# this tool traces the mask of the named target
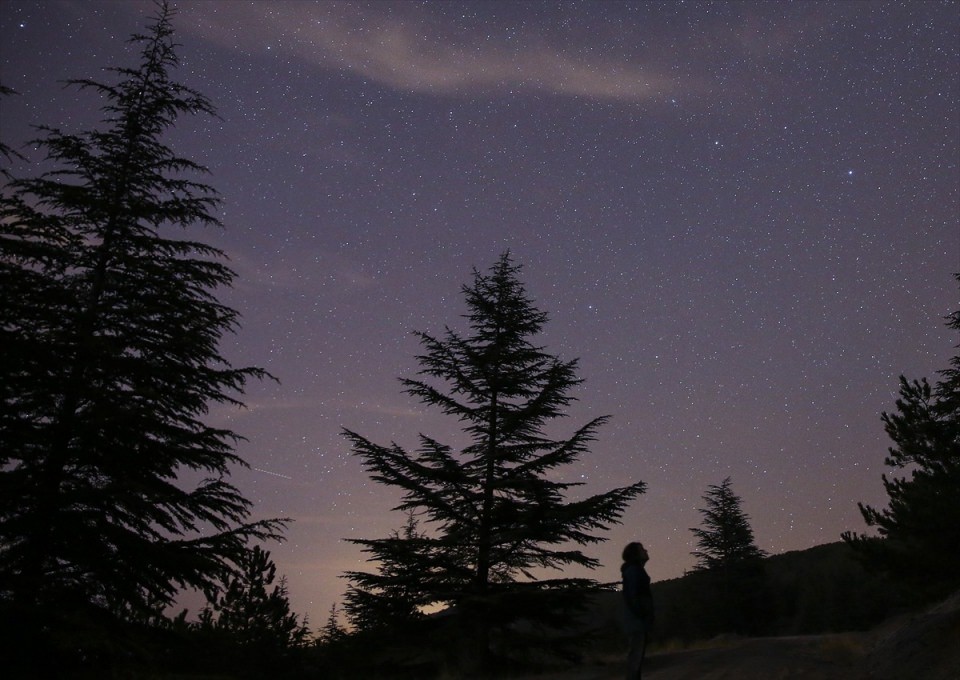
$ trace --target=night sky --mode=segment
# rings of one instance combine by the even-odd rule
[[[653,580],[676,577],[694,565],[692,534],[706,488],[730,475],[762,549],[775,553],[836,541],[843,530],[864,528],[855,501],[886,504],[880,477],[888,443],[879,415],[894,408],[898,375],[936,377],[960,341],[942,322],[960,303],[952,273],[960,269],[960,4],[934,2],[668,3],[440,2],[207,2],[178,2],[179,80],[210,96],[223,119],[183,118],[167,140],[179,152],[210,167],[208,182],[222,194],[224,230],[193,234],[226,250],[239,277],[220,298],[243,314],[242,329],[223,346],[236,365],[261,365],[281,380],[250,385],[246,410],[216,409],[209,418],[248,437],[238,450],[252,467],[233,477],[261,516],[295,518],[286,543],[269,548],[289,583],[293,608],[319,626],[344,590],[343,570],[365,568],[359,548],[341,539],[382,537],[403,524],[396,490],[369,482],[339,432],[345,426],[379,442],[415,446],[417,432],[456,443],[458,425],[404,395],[396,378],[415,375],[418,346],[410,332],[463,328],[461,286],[508,248],[521,265],[528,292],[551,317],[540,343],[563,359],[581,358],[579,398],[555,433],[569,433],[596,415],[613,415],[589,454],[561,476],[585,482],[583,495],[642,480],[650,485],[604,544],[587,551],[604,562],[597,580],[616,580],[622,543],[639,537],[649,548]],[[127,39],[154,12],[149,2],[0,2],[0,80],[21,94],[3,101],[0,137],[19,149],[36,123],[77,131],[98,121],[97,100],[61,86],[64,78],[105,77],[100,68],[137,63]],[[15,175],[36,171],[18,162]]]

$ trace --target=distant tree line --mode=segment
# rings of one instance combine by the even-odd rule
[[[901,584],[864,567],[847,545],[840,541],[804,550],[768,556],[755,566],[760,577],[752,584],[752,596],[739,601],[721,587],[715,574],[695,569],[681,577],[653,584],[653,594],[657,609],[655,645],[673,647],[730,635],[767,636],[800,635],[865,630],[877,625],[890,615],[903,612],[915,605]],[[619,642],[618,630],[607,630],[608,645],[615,649]]]

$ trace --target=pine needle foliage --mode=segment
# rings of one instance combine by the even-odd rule
[[[857,504],[866,524],[876,529],[876,536],[847,531],[842,537],[868,565],[889,573],[896,579],[910,583],[916,589],[918,600],[929,600],[946,595],[960,587],[960,353],[950,360],[949,368],[939,371],[940,379],[932,386],[927,379],[909,380],[902,375],[895,412],[881,414],[885,429],[893,443],[884,462],[887,466],[903,472],[902,476],[881,478],[890,503],[886,508],[877,508],[861,503]],[[960,309],[947,316],[947,326],[960,335]],[[954,276],[960,284],[960,273]]]
[[[20,159],[24,158],[21,154],[0,140],[0,160],[8,162],[15,158]],[[5,97],[17,94],[15,90],[0,83],[0,104],[2,100]],[[5,168],[0,168],[0,172],[7,176],[8,172]]]
[[[422,586],[427,552],[433,547],[433,542],[419,530],[419,524],[414,512],[409,511],[403,529],[395,531],[386,539],[366,540],[355,540],[379,567],[376,572],[347,571],[343,576],[351,582],[345,597],[344,610],[353,629],[357,631],[377,630],[405,624],[423,617],[421,608],[431,604],[429,595]]]
[[[251,503],[227,480],[232,466],[246,464],[235,452],[239,434],[203,423],[211,405],[237,406],[246,381],[266,376],[262,368],[234,368],[218,350],[220,339],[237,328],[237,312],[217,302],[215,290],[230,285],[234,276],[219,249],[179,236],[185,228],[218,227],[216,190],[192,178],[207,171],[164,145],[163,136],[183,114],[215,114],[206,97],[170,78],[177,64],[170,8],[162,1],[147,31],[130,39],[141,51],[137,66],[109,69],[114,81],[72,80],[69,85],[97,93],[104,103],[99,127],[78,134],[41,126],[34,144],[46,150],[49,170],[34,178],[10,180],[2,194],[0,222],[0,414],[0,601],[28,611],[90,608],[122,618],[143,618],[170,604],[183,586],[213,592],[238,571],[250,541],[280,537],[283,520],[249,521]],[[185,471],[202,480],[190,485],[180,478]]]
[[[331,645],[343,640],[348,636],[348,632],[341,623],[337,605],[334,602],[329,609],[327,620],[318,632],[317,641],[318,645]]]
[[[290,609],[289,596],[285,577],[277,580],[276,567],[269,552],[256,545],[247,554],[239,574],[231,580],[224,591],[216,596],[200,614],[199,628],[224,634],[247,655],[256,658],[286,649],[305,646],[309,638],[309,631],[306,621],[302,621]]]

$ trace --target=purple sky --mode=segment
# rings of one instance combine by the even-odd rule
[[[396,378],[416,373],[414,330],[439,333],[445,324],[462,329],[459,287],[508,248],[523,266],[528,291],[551,318],[541,343],[563,358],[580,357],[583,385],[560,431],[569,432],[597,414],[613,415],[588,457],[562,473],[590,494],[641,479],[650,487],[593,554],[605,564],[595,578],[616,580],[622,543],[639,537],[649,547],[653,580],[675,577],[693,565],[691,535],[706,488],[730,475],[763,549],[776,553],[838,540],[842,530],[864,528],[855,501],[885,504],[880,476],[888,443],[878,414],[893,407],[899,374],[935,377],[960,341],[942,322],[960,303],[951,273],[960,270],[960,56],[960,7],[942,2],[747,3],[258,2],[180,1],[176,25],[182,65],[177,77],[212,98],[223,120],[183,119],[169,140],[177,151],[208,166],[222,196],[224,231],[194,234],[227,250],[240,278],[221,298],[243,314],[243,327],[225,348],[236,364],[264,366],[282,382],[251,385],[245,411],[217,410],[210,417],[248,437],[239,450],[254,469],[234,475],[260,516],[294,517],[287,543],[268,547],[288,580],[294,608],[319,626],[344,589],[341,572],[364,567],[359,549],[341,539],[382,537],[402,524],[395,491],[368,481],[338,432],[346,426],[376,441],[415,446],[417,431],[454,443],[458,426],[403,395]],[[98,121],[97,101],[61,87],[59,79],[98,76],[100,68],[136,62],[125,40],[153,12],[148,2],[4,0],[0,5],[0,81],[22,93],[3,102],[0,137],[17,148],[30,136],[30,123],[78,129]]]

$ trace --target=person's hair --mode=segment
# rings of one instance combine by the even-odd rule
[[[640,552],[643,547],[641,543],[637,542],[631,542],[624,547],[622,554],[622,560],[625,562],[630,562],[639,561],[640,557]]]

